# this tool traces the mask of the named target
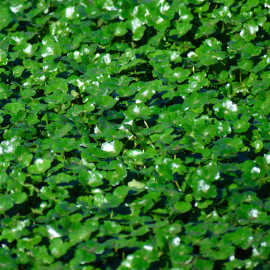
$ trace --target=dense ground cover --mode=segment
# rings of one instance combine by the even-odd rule
[[[3,269],[135,269],[269,269],[270,243],[270,127],[269,123],[270,103],[270,71],[269,0],[249,0],[245,1],[225,0],[206,1],[202,0],[117,0],[46,0],[35,1],[21,0],[2,0],[0,4],[0,118],[0,264]]]

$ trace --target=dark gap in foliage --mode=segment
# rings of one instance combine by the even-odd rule
[[[131,42],[132,44],[132,31],[130,29],[126,29],[128,30],[127,33],[123,36],[114,36],[113,41],[112,39],[111,44],[115,43],[114,44],[118,43],[119,44],[123,44],[123,39],[125,42],[125,44],[129,44],[128,48],[129,47],[130,47]],[[114,50],[110,48],[110,53],[117,53],[120,51],[118,50]]]
[[[126,150],[132,150],[133,149],[135,145],[135,141],[133,140],[126,140],[126,142],[124,144],[123,151]]]
[[[29,177],[26,177],[26,179],[25,183],[32,185],[34,184],[35,187],[39,190],[44,186],[44,182],[43,180],[39,180],[33,181],[34,180]],[[33,193],[32,192],[32,191],[28,191],[27,194]],[[25,172],[27,172],[27,168],[23,168],[25,169]],[[35,194],[30,197],[30,198],[35,195],[37,194]],[[35,161],[34,159],[33,162]]]
[[[23,79],[24,80],[30,77],[31,76],[31,72],[28,70],[24,70],[22,73],[22,74],[19,79],[19,80]]]
[[[46,97],[44,90],[45,89],[36,89],[36,94],[32,97],[34,98],[38,98],[36,99],[40,98],[44,99],[44,97]],[[46,104],[45,101],[44,103]]]
[[[76,157],[80,159],[81,157],[81,152],[77,149],[75,149],[68,152],[64,152],[65,158],[65,159],[69,159],[71,157]],[[58,161],[53,160],[56,162]]]
[[[11,116],[10,114],[6,114],[2,116],[3,118],[3,123],[2,121],[1,126],[7,127],[7,126],[11,125],[11,121],[10,121],[12,117]],[[4,103],[0,102],[2,103],[3,106],[8,103],[10,102],[7,102],[7,99],[6,102],[2,102]]]
[[[21,263],[23,264],[19,263],[18,266],[19,268],[17,269],[22,270],[27,270],[31,269],[31,263]]]
[[[27,207],[29,207],[29,203],[27,202],[28,203],[17,204],[19,205],[15,204],[14,205],[11,209],[10,208],[7,212],[6,210],[6,214],[8,217],[12,217],[16,215],[25,216],[31,214],[31,212],[29,208]]]
[[[84,104],[83,101],[83,96],[81,95],[80,95],[76,96],[76,97],[72,102],[72,104],[83,105]],[[91,113],[95,113],[95,111],[97,112],[98,111],[96,108],[95,110],[91,112]],[[77,89],[72,87],[70,89],[70,93],[71,91],[72,90]]]
[[[28,40],[28,43],[33,45],[34,44],[38,43],[40,40],[38,36],[38,33],[40,32],[35,32],[33,36],[31,36],[33,37]]]
[[[225,200],[227,193],[226,188],[225,186],[221,188],[219,188],[217,183],[222,182],[220,181],[215,181],[214,183],[217,188],[217,195],[214,199],[215,206],[217,204],[218,204],[220,208],[220,204],[223,204],[224,209],[225,209],[224,205],[226,205],[226,200]]]
[[[194,154],[187,156],[190,158],[194,158],[195,162],[197,159],[197,161],[202,159],[202,154],[200,153],[194,153]]]
[[[46,127],[45,126],[41,127],[43,126],[37,126],[36,130],[36,134],[34,134],[38,136],[37,137],[41,139],[46,139],[47,135],[46,131]]]
[[[270,188],[269,183],[268,185],[265,181],[264,185],[263,183],[259,189],[258,188],[257,194],[258,198],[262,199],[269,200],[270,194]]]
[[[7,34],[9,33],[7,28],[8,28],[7,26],[6,28],[2,28],[0,32],[0,34],[3,34],[5,36],[9,35]],[[14,25],[14,20],[13,23]]]
[[[195,255],[199,255],[200,253],[200,246],[198,245],[193,245],[193,254]]]
[[[31,23],[29,20],[28,22],[26,18],[25,20],[25,16],[23,13],[24,18],[18,18],[18,25],[16,29],[16,31],[21,32],[19,31],[26,32],[27,32],[28,28],[31,24]]]
[[[68,249],[66,253],[61,257],[59,258],[64,264],[69,262],[74,256],[74,255],[76,248],[78,245],[74,246]]]
[[[183,150],[181,151],[178,150],[175,154],[177,159],[178,158],[182,160],[186,160],[184,159],[189,155],[187,154],[191,152],[190,151],[185,149],[181,149]]]
[[[240,247],[236,247],[235,252],[235,256],[236,258],[241,260],[245,260],[251,257],[252,253],[252,247],[246,248],[248,249],[243,249]]]
[[[134,45],[135,43],[137,48],[138,48],[142,46],[147,45],[148,40],[156,35],[159,32],[152,26],[146,26],[146,28],[143,35],[141,39],[137,41],[134,41]]]
[[[102,48],[104,47],[98,46],[97,45],[96,52],[97,53],[101,54],[106,53],[106,49]]]
[[[106,263],[102,268],[101,266],[101,270],[111,270],[116,269],[120,266],[122,259],[122,254],[120,254],[120,250],[117,252],[112,251],[108,256],[108,259]]]
[[[253,41],[254,43],[265,42],[266,40],[270,40],[270,36],[269,32],[265,32],[267,31],[265,30],[261,27],[259,27],[259,31],[256,33],[256,37]]]
[[[61,78],[66,79],[69,77],[70,73],[67,71],[63,71],[65,72],[62,72],[58,74],[57,74],[56,78]],[[76,88],[72,85],[74,88],[74,89]],[[67,84],[70,85],[72,84]]]
[[[128,196],[126,200],[127,205],[128,205],[134,201],[134,200],[138,199],[138,192],[134,190],[130,190],[128,193]],[[139,198],[140,198],[147,194],[147,193],[148,192],[144,191],[140,193]],[[132,179],[139,180],[138,177],[134,176],[136,177],[132,178]]]
[[[160,91],[162,92],[157,92],[153,95],[151,99],[146,102],[145,105],[150,106],[148,107],[156,105],[161,108],[164,107],[169,100],[168,98],[165,102],[162,98],[163,95],[167,93],[167,91]]]
[[[123,107],[126,109],[127,109],[128,105],[127,107],[126,102],[130,102],[135,96],[135,93],[134,95],[125,97],[120,97],[116,105],[116,106]]]
[[[167,255],[166,257],[164,254],[160,257],[159,256],[159,260],[152,263],[151,264],[148,270],[166,269],[169,269],[169,262],[170,260]],[[170,268],[171,270],[171,267]]]
[[[121,215],[131,215],[132,213],[130,207],[124,204],[121,204],[121,205],[117,207],[112,209],[114,213],[118,215],[118,214]]]
[[[4,73],[0,73],[0,82],[2,82],[6,84],[9,84],[10,82],[10,76],[8,74],[10,73],[6,72],[2,72]]]
[[[223,260],[214,260],[213,259],[214,263],[213,269],[218,270],[222,270],[224,267],[224,263],[227,261]]]
[[[135,128],[138,132],[139,134],[139,131],[145,128],[146,128],[145,125],[144,120],[140,119],[134,121],[134,126],[137,128]]]
[[[178,182],[178,184],[182,185],[185,181],[185,179],[183,175],[181,175],[177,172],[176,171],[173,175],[173,180]]]
[[[226,215],[227,208],[229,205],[228,200],[224,198],[220,198],[222,199],[217,202],[216,203],[215,201],[213,206],[215,210],[219,215],[220,216],[222,217],[225,213]]]
[[[180,215],[179,214],[174,217],[173,221],[177,220],[181,220],[180,221],[184,223],[182,224],[187,224],[191,222],[197,222],[200,215],[199,211],[196,209],[191,209],[191,210],[187,212]]]
[[[135,247],[129,248],[130,247],[126,247],[122,249],[117,250],[119,251],[114,251],[111,249],[106,248],[105,253],[110,257],[105,261],[107,262],[102,261],[104,260],[101,256],[97,254],[97,260],[95,264],[96,267],[100,267],[101,270],[112,270],[117,269],[120,265],[124,255],[124,257],[126,257],[131,254],[132,254],[139,249]]]
[[[13,61],[10,61],[7,66],[8,67],[13,68],[19,65],[23,65],[23,59],[19,58],[17,58]]]
[[[30,40],[29,38],[29,43],[31,44],[35,44],[42,41],[44,37],[48,34],[49,30],[49,28],[48,30],[50,24],[49,21],[46,21],[45,25],[40,25],[38,30],[35,31],[33,36]],[[24,31],[27,32],[27,31],[28,30]]]
[[[226,27],[229,27],[228,23],[224,23],[223,21],[219,21],[216,26],[218,30],[212,35],[217,36],[217,39],[222,42],[221,49],[222,47],[222,51],[226,51],[227,53],[227,44],[230,40],[230,38],[228,34],[227,35]],[[224,30],[223,28],[224,26]]]
[[[227,63],[219,62],[215,64],[210,66],[209,69],[209,71],[208,72],[212,74],[218,74],[225,70],[226,71],[227,71],[226,64]],[[218,81],[214,81],[217,83],[218,83]]]
[[[232,162],[242,163],[248,160],[250,160],[249,152],[245,151],[246,152],[238,152],[235,157],[232,158]]]
[[[112,110],[105,110],[103,114],[103,116],[107,118],[109,121],[110,119],[110,123],[114,124],[119,125],[123,122],[124,114],[121,114],[121,118],[118,117],[118,115],[114,115],[114,111]]]
[[[175,96],[174,98],[169,101],[166,105],[167,108],[174,105],[179,104],[183,104],[184,102],[184,100],[182,96]]]
[[[147,123],[149,127],[150,128],[155,126],[156,125],[159,118],[159,115],[153,115],[151,118],[147,119]]]
[[[223,180],[217,181],[217,187],[219,188],[223,188],[229,185],[230,184],[232,184],[235,179],[236,176],[239,177],[241,176],[241,172],[239,171],[233,170],[235,171],[229,172],[225,172],[227,171],[221,172],[220,173],[220,178]],[[232,173],[234,175],[229,175]]]

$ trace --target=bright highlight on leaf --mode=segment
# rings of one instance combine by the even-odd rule
[[[115,150],[115,143],[113,142],[109,143],[104,143],[101,145],[101,149],[106,152],[115,152],[116,148]]]

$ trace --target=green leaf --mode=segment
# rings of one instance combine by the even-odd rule
[[[205,40],[201,46],[195,50],[195,59],[199,60],[200,65],[205,65],[207,66],[215,64],[224,59],[227,55],[227,54],[224,50],[223,52],[221,47],[222,43],[215,38],[210,38]]]
[[[55,260],[49,254],[47,248],[43,245],[41,246],[37,246],[32,249],[33,253],[36,263],[41,264],[50,264]]]
[[[192,176],[190,180],[190,184],[194,192],[194,195],[196,199],[201,199],[202,197],[207,198],[213,198],[215,197],[217,193],[217,189],[215,185],[211,183],[219,179],[220,175],[219,171],[219,167],[215,165],[210,165],[206,166],[205,166],[198,169],[197,170]]]
[[[213,260],[223,260],[228,259],[233,253],[234,255],[235,248],[228,240],[223,238],[220,240],[215,237],[211,238],[206,238],[201,241],[200,246],[200,250],[204,256],[208,256],[207,257],[212,259]]]
[[[195,263],[194,261],[194,266],[199,270],[214,269],[214,262],[209,260],[196,259]]]
[[[11,196],[5,195],[1,195],[0,198],[0,210],[1,214],[3,214],[8,210],[13,207],[13,202],[10,197]]]
[[[0,17],[2,18],[0,24],[0,30],[1,30],[6,27],[13,21],[13,17],[11,12],[10,12],[9,8],[3,5],[1,6]],[[11,6],[11,10],[12,12],[12,8]],[[1,55],[0,57],[1,59]]]
[[[1,50],[0,53],[0,66],[4,66],[8,63],[7,54],[6,52]],[[0,26],[1,28],[1,24]]]
[[[59,138],[57,141],[52,143],[52,147],[53,151],[58,152],[68,152],[74,150],[72,149],[76,149],[76,142],[74,138],[69,139],[67,138]]]
[[[240,36],[247,41],[251,41],[251,40],[255,39],[256,35],[256,34],[259,30],[259,27],[255,21],[251,20],[250,21],[244,24],[243,28],[240,33]]]
[[[56,258],[60,258],[61,256],[65,255],[70,246],[68,243],[63,243],[63,241],[59,238],[55,238],[51,240],[49,249],[50,249],[51,254]]]
[[[24,105],[18,102],[11,102],[13,103],[9,103],[5,105],[5,109],[9,112],[16,114],[17,113],[20,111],[24,111]]]
[[[246,71],[251,71],[253,68],[253,62],[250,60],[244,60],[240,62],[239,61],[238,65],[240,68]]]
[[[27,169],[29,173],[34,174],[41,174],[43,173],[51,167],[51,161],[46,159],[41,158],[37,158],[34,163],[34,164],[29,166]]]
[[[44,37],[42,41],[42,45],[40,49],[40,53],[43,58],[53,55],[60,55],[61,53],[61,49],[60,44],[56,42],[48,35]]]
[[[11,252],[7,249],[1,248],[0,251],[0,258],[1,264],[4,268],[5,269],[10,270],[17,269],[18,267],[15,260],[12,257],[12,256]]]
[[[176,205],[175,203],[174,207],[177,211],[181,213],[185,213],[191,210],[192,206],[189,202],[176,202]]]
[[[137,181],[134,179],[132,181],[128,182],[128,187],[138,189],[142,189],[146,186],[145,185],[144,183],[141,183]]]
[[[101,148],[101,150],[110,156],[110,155],[113,156],[117,156],[120,152],[122,150],[123,144],[119,141],[113,141],[111,142],[106,142],[102,143]]]
[[[103,184],[102,178],[103,180],[103,175],[98,171],[88,171],[84,170],[80,173],[79,177],[79,181],[85,186],[97,187]]]
[[[10,199],[12,199],[15,204],[20,204],[24,202],[24,200],[25,202],[27,198],[27,194],[24,192],[17,194],[10,194]]]
[[[103,107],[107,109],[111,109],[116,103],[117,101],[111,97],[109,96],[99,96],[98,98],[97,96],[96,103],[97,105]]]
[[[239,138],[222,138],[217,141],[214,142],[215,146],[213,150],[214,155],[217,156],[221,156],[226,157],[235,156],[240,150],[244,145],[243,146],[243,141]]]
[[[70,262],[70,266],[73,267],[78,267],[85,264],[89,263],[94,262],[96,258],[95,254],[94,254],[91,252],[92,248],[91,246],[88,246],[84,244],[80,245],[79,245],[75,252],[75,256]]]
[[[76,222],[72,223],[72,226],[69,234],[69,238],[72,244],[73,245],[82,241],[84,241],[88,240],[92,232],[96,231],[98,228],[98,222],[94,220],[88,220],[83,224]]]
[[[192,24],[191,24],[187,22],[182,22],[184,23],[176,23],[175,25],[175,29],[174,29],[170,31],[170,35],[175,35],[180,37],[184,35],[192,28]]]

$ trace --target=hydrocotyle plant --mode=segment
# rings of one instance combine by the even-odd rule
[[[132,270],[155,269],[269,269],[270,243],[269,225],[270,171],[270,72],[269,0],[166,0],[35,0],[2,0],[0,4],[0,248],[0,264],[3,269],[107,269]]]

